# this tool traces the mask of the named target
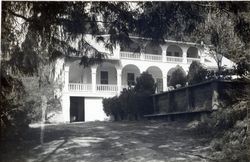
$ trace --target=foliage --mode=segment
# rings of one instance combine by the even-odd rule
[[[178,84],[182,85],[183,86],[187,85],[186,84],[187,78],[185,72],[182,67],[178,66],[177,66],[172,73],[171,76],[169,83],[170,86],[174,86],[174,87]]]
[[[136,82],[137,84],[135,86],[135,91],[140,92],[144,91],[152,94],[155,92],[155,85],[154,80],[151,75],[147,72],[143,72],[140,77],[136,78]]]
[[[104,99],[103,102],[104,112],[109,116],[113,116],[115,121],[120,120],[138,120],[143,118],[143,115],[152,113],[153,111],[153,107],[150,95],[154,94],[155,90],[155,84],[153,79],[151,75],[146,72],[143,72],[141,76],[136,79],[137,81],[135,87],[135,88],[130,87],[129,89],[123,89],[119,97],[115,97]]]
[[[236,74],[242,77],[246,77],[249,78],[250,70],[250,58],[249,56],[245,58],[243,58],[237,62],[236,69]]]
[[[190,85],[194,84],[199,83],[206,80],[206,77],[208,73],[208,71],[204,68],[202,67],[204,66],[200,65],[202,64],[196,61],[193,61],[190,66],[189,69],[188,75],[187,76],[188,84]]]
[[[219,110],[213,112],[210,117],[203,118],[203,120],[197,124],[197,126],[190,130],[191,132],[199,135],[201,134],[205,134],[212,139],[210,145],[212,149],[212,154],[217,151],[213,158],[222,161],[247,161],[247,155],[248,151],[246,146],[247,146],[247,116],[247,110],[249,106],[249,92],[247,92],[243,89],[237,89],[237,88],[233,91],[239,91],[243,97],[235,98],[234,99],[238,99],[223,106],[221,103]],[[234,95],[232,92],[231,97],[233,98]]]
[[[17,78],[13,78],[13,77],[7,74],[1,68],[1,87],[0,114],[0,127],[1,125],[0,134],[1,140],[8,139],[13,139],[11,140],[18,139],[24,137],[24,133],[27,128],[28,128],[28,124],[30,123],[29,119],[27,116],[29,109],[26,108],[28,107],[23,106],[23,98],[25,94],[23,85],[22,84]]]
[[[104,111],[107,115],[108,116],[114,115],[113,116],[115,121],[120,120],[122,120],[124,117],[124,113],[122,109],[121,110],[121,105],[120,101],[118,97],[114,97],[112,98],[108,98],[103,100],[103,103]]]

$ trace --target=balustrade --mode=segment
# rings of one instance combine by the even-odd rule
[[[87,84],[75,83],[69,83],[69,91],[91,91],[92,89],[92,85],[91,84]]]
[[[117,85],[113,85],[105,84],[107,85],[103,84],[97,84],[96,88],[98,88],[95,90],[100,91],[114,92],[118,91],[118,86]]]
[[[166,56],[166,61],[169,62],[183,62],[183,58],[181,57],[170,56]]]
[[[132,59],[140,59],[140,55],[142,54],[138,53],[128,52],[122,51],[121,53],[120,51],[121,57],[121,58]]]
[[[149,54],[145,54],[144,56],[145,60],[152,61],[162,61],[162,55],[157,55]]]
[[[191,61],[198,61],[199,63],[200,59],[201,58],[187,58],[187,63],[189,63],[189,64],[193,62]]]

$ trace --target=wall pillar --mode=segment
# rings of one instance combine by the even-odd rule
[[[119,67],[117,70],[117,86],[118,90],[117,88],[118,92],[118,95],[120,95],[122,83],[122,71]]]
[[[166,62],[166,58],[168,45],[164,44],[165,45],[161,45],[162,51],[162,58],[163,60],[161,61]]]
[[[64,72],[64,92],[68,92],[69,80],[69,66],[67,65],[65,65]]]
[[[201,63],[205,63],[205,59],[204,54],[205,56],[204,51],[203,49],[199,49],[198,52],[199,57],[200,55],[200,61]]]
[[[187,61],[187,53],[188,47],[181,47],[183,52],[183,57],[182,55],[183,59],[183,63],[185,63],[186,65]]]
[[[163,91],[167,91],[167,76],[164,75],[163,78]]]
[[[212,89],[211,87],[212,91],[212,110],[217,110],[219,107],[219,103],[218,96],[219,98],[218,87],[218,83],[219,85],[218,81],[214,81],[210,83],[212,84],[211,85]]]
[[[95,92],[96,92],[96,77],[97,67],[95,66],[93,67],[91,67],[91,73],[92,87],[92,91]]]
[[[62,97],[62,103],[61,101],[62,105],[62,109],[63,121],[66,122],[70,122],[70,97],[68,93],[64,93]]]

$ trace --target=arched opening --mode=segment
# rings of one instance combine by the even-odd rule
[[[153,66],[149,67],[146,71],[150,74],[151,74],[155,81],[156,85],[156,92],[158,93],[163,91],[163,78],[161,69],[155,66]]]
[[[80,60],[79,60],[72,62],[69,67],[69,83],[75,83],[90,84],[92,83],[91,78],[91,69],[88,67],[85,68],[79,64],[80,62]]]
[[[121,44],[120,47],[121,51],[130,52],[136,53],[140,53],[141,49],[139,45],[140,44],[135,43],[137,42],[132,41],[132,42],[127,45],[128,44]]]
[[[103,63],[97,67],[96,74],[96,84],[113,84],[111,85],[117,84],[117,71],[114,65],[110,63],[106,62]]]
[[[166,54],[167,56],[182,57],[183,53],[181,48],[179,46],[175,45],[170,45],[167,49]]]
[[[170,85],[169,83],[171,82],[169,82],[173,72],[173,70],[174,72],[176,68],[174,68],[176,67],[172,68],[168,71],[167,76],[167,86],[171,86]]]
[[[139,78],[140,72],[140,71],[138,67],[134,65],[130,64],[128,65],[126,65],[122,70],[122,85],[126,86],[129,85],[135,85],[136,79],[138,76]]]
[[[187,57],[192,58],[198,58],[199,57],[198,53],[198,49],[195,47],[190,47],[187,51]]]
[[[182,79],[184,79],[176,76],[173,76],[173,72],[177,70],[178,68],[185,77],[186,79],[186,73],[183,68],[179,65],[178,65],[175,67],[170,69],[167,74],[167,86],[169,87],[171,83],[170,82],[171,78],[174,77],[181,79],[181,80],[179,80],[181,83]]]
[[[158,55],[162,55],[162,49],[159,44],[154,42],[151,42],[147,44],[145,48],[145,54],[151,54]]]

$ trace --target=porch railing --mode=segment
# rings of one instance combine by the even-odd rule
[[[169,62],[179,63],[184,61],[183,57],[170,56],[166,56],[166,60],[165,57],[163,61],[163,55],[146,54],[136,53],[124,51],[120,51],[120,56],[121,58],[137,60],[144,60],[151,61],[164,62],[164,61]],[[200,58],[191,58],[187,57],[187,63],[189,63],[189,64],[193,61],[200,61]]]
[[[98,84],[96,85],[96,89],[97,91],[106,92],[114,92],[118,91],[118,86],[116,85],[108,85],[102,84]]]
[[[124,52],[120,52],[121,56],[121,58],[132,59],[140,59],[140,55],[142,54],[138,53],[128,52],[122,51]]]
[[[181,57],[167,56],[166,57],[166,61],[169,62],[183,62],[183,58]]]
[[[148,54],[144,54],[144,56],[145,60],[154,61],[162,61],[162,55],[158,55]]]
[[[199,63],[200,59],[201,58],[187,58],[187,63],[189,63],[189,64],[193,62],[191,61],[198,61]]]
[[[69,91],[92,91],[92,85],[91,84],[87,84],[75,83],[69,83]]]

